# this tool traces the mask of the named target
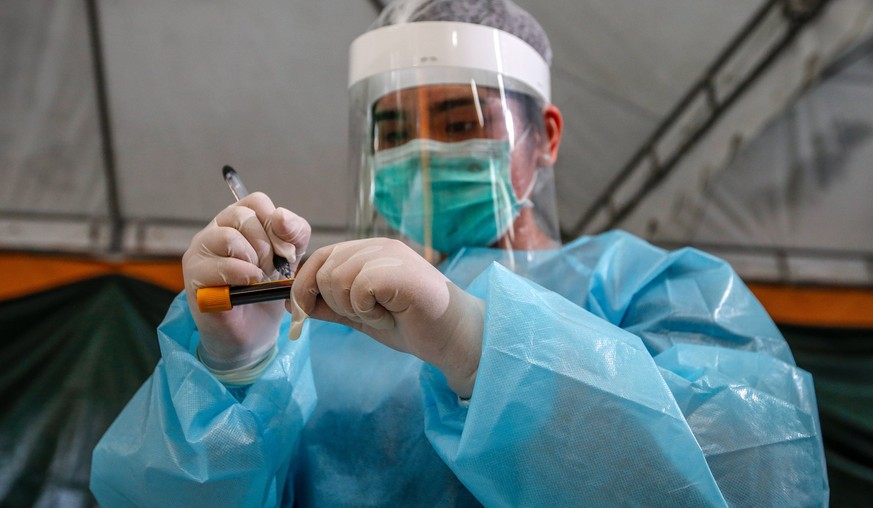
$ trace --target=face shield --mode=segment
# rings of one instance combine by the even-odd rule
[[[550,147],[543,112],[549,101],[549,66],[533,48],[511,34],[480,25],[450,22],[416,22],[380,28],[360,36],[351,46],[350,85],[351,106],[350,125],[351,170],[358,181],[354,222],[357,237],[386,236],[403,240],[433,263],[466,247],[496,247],[509,250],[534,250],[558,246],[558,231]]]

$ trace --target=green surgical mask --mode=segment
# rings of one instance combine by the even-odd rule
[[[510,143],[505,140],[477,139],[461,142],[447,143],[424,139],[416,139],[399,147],[378,152],[373,157],[375,180],[374,205],[390,226],[421,245],[426,245],[425,224],[431,223],[431,246],[442,253],[450,254],[466,246],[488,246],[497,241],[511,226],[521,207],[511,186],[510,159]]]

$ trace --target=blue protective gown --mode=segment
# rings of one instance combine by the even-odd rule
[[[309,320],[299,341],[280,340],[280,354],[258,382],[246,389],[229,389],[216,381],[193,356],[199,337],[183,295],[174,302],[159,330],[162,360],[94,450],[91,487],[102,506],[374,506],[725,506],[826,506],[829,492],[811,375],[796,367],[786,343],[762,307],[726,263],[691,248],[667,253],[625,233],[615,232],[580,239],[555,251],[518,252],[510,263],[502,250],[464,250],[441,267],[454,282],[487,302],[481,364],[470,403],[460,402],[438,370],[343,326]],[[494,260],[513,265],[511,272]]]

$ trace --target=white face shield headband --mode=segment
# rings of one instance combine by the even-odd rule
[[[535,96],[545,103],[551,102],[551,87],[549,66],[536,50],[514,35],[489,27],[467,23],[445,22],[417,22],[389,26],[368,32],[358,37],[352,44],[350,50],[349,89],[366,80],[370,80],[370,102],[393,90],[431,84],[469,83],[471,71],[478,71],[480,84],[499,88],[500,81],[507,78],[525,88],[524,92]],[[410,74],[396,72],[405,70],[423,71]]]

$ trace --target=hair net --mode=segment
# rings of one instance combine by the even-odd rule
[[[552,50],[546,33],[537,21],[528,13],[510,0],[396,0],[388,4],[370,28],[370,30],[386,26],[404,23],[428,21],[446,21],[463,22],[487,26],[507,32],[521,39],[537,50],[546,62],[551,66],[552,58]]]

